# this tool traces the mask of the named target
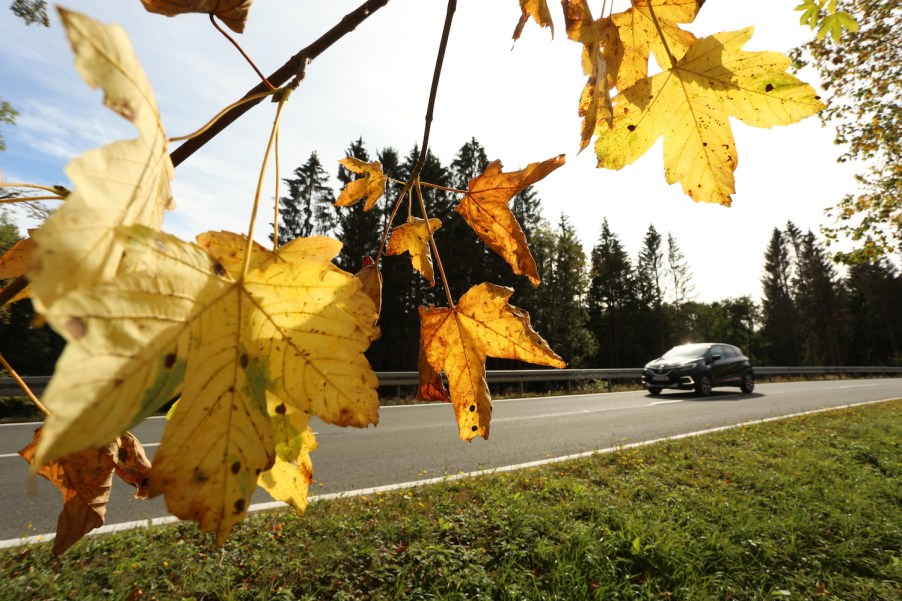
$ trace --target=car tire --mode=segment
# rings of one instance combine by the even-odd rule
[[[705,374],[699,377],[695,390],[699,396],[707,397],[711,394],[712,386],[712,381],[709,375]]]
[[[649,387],[648,389],[648,393],[653,396],[659,396],[662,390],[660,387]]]
[[[746,394],[752,393],[755,387],[755,382],[753,374],[750,371],[743,376],[740,386],[742,392]]]

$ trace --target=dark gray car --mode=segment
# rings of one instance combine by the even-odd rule
[[[686,390],[693,390],[701,396],[708,396],[714,386],[737,386],[745,393],[751,393],[755,387],[754,372],[749,360],[738,347],[723,343],[695,343],[674,347],[658,358],[645,365],[643,376],[644,384],[650,394],[657,396],[664,388]]]

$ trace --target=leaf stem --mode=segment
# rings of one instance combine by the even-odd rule
[[[375,258],[375,264],[378,266],[384,253],[387,238],[395,217],[402,203],[404,196],[411,192],[409,186],[405,185],[405,187],[400,194],[393,207],[391,213],[384,229],[377,254]],[[390,180],[394,182],[398,180]]]
[[[49,416],[51,414],[45,405],[44,406],[24,381],[0,353],[0,365],[8,372],[25,394],[32,402],[45,416]]]
[[[169,142],[181,141],[194,139],[199,137],[209,130],[213,129],[216,125],[227,113],[243,104],[251,103],[274,94],[279,90],[268,90],[249,97],[243,98],[223,109],[201,128],[189,134],[182,136],[170,138]]]
[[[468,191],[439,185],[421,181],[420,185],[443,191],[464,195],[468,194]],[[386,177],[387,180],[396,183],[403,185],[406,185],[407,182],[395,179],[390,177]]]
[[[648,2],[648,7],[652,20],[655,27],[670,61],[671,69],[676,66],[677,62],[668,45],[665,36],[655,13],[652,2]]]
[[[443,266],[438,248],[434,238],[434,233],[431,226],[420,187],[416,186],[417,195],[421,211],[426,224],[426,228],[429,236],[429,240],[436,263],[449,305],[449,308],[453,308],[455,305]]]
[[[22,182],[0,182],[0,188],[6,187],[15,188],[23,188],[43,190],[55,194],[61,198],[62,198],[59,194],[59,190],[54,187]]]
[[[272,91],[276,91],[276,87],[272,85],[257,67],[250,57],[245,52],[235,39],[226,32],[216,21],[214,14],[210,12],[209,18],[212,25],[233,45],[244,58],[266,86]]]
[[[344,16],[341,21],[312,43],[301,50],[267,78],[272,85],[281,86],[297,75],[309,63],[371,16],[379,9],[385,6],[390,0],[367,0],[357,8]],[[259,95],[269,90],[265,84],[260,83],[246,93],[242,100],[225,109],[222,115],[214,119],[215,124],[204,129],[202,133],[187,140],[170,154],[174,166],[176,167],[260,101],[267,94]]]
[[[248,236],[241,276],[243,278],[249,270],[253,245],[253,234],[264,180],[269,157],[272,151],[275,141],[278,137],[279,124],[283,107],[290,93],[290,89],[283,89],[279,99],[278,105],[273,125],[262,163],[255,194],[251,217],[248,229]]]
[[[274,204],[273,239],[273,253],[279,248],[279,220],[280,198],[280,160],[279,153],[280,149],[279,138],[279,132],[277,129],[275,140],[275,181]]]

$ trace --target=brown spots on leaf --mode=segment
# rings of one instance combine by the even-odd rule
[[[230,470],[232,474],[238,474],[238,473],[241,469],[241,465],[240,461],[236,461],[231,465]]]
[[[285,415],[287,410],[285,403],[281,403],[275,408],[275,412],[279,415]]]
[[[167,369],[171,369],[174,365],[176,361],[177,357],[175,353],[168,353],[164,359],[164,367]]]
[[[209,480],[209,476],[203,472],[199,467],[195,467],[193,477],[195,481],[201,483],[205,482]]]
[[[239,499],[235,501],[234,506],[235,513],[238,514],[242,513],[244,511],[246,503],[244,499]]]
[[[765,92],[770,92],[774,90],[775,88],[772,83],[768,83],[765,87]]]
[[[87,329],[87,323],[79,317],[70,317],[65,326],[66,330],[74,340],[79,340],[85,336]]]
[[[632,132],[636,130],[636,125],[632,124],[631,124],[627,126],[628,131]]]
[[[470,405],[469,407],[469,411],[471,412],[475,412],[476,410],[476,406],[474,405]]]
[[[240,365],[242,369],[246,369],[248,365],[249,361],[248,355],[246,353],[242,353],[239,360],[240,361]]]
[[[124,463],[128,462],[129,458],[129,453],[126,448],[120,447],[117,454],[118,460],[120,463]]]
[[[213,263],[213,270],[216,276],[220,277],[224,277],[227,275],[227,271],[223,265],[219,262],[214,260]]]

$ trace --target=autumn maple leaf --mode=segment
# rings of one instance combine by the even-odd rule
[[[514,30],[513,39],[518,40],[526,23],[531,16],[540,27],[549,27],[553,38],[554,32],[554,27],[550,11],[547,5],[547,0],[520,0],[521,16]]]
[[[52,307],[53,319],[68,326],[63,332],[69,341],[44,396],[51,410],[36,458],[42,464],[112,437],[154,411],[180,391],[182,396],[164,433],[150,478],[150,495],[165,494],[169,510],[180,518],[197,520],[204,531],[215,531],[219,542],[244,515],[260,474],[274,467],[279,443],[268,398],[273,394],[286,411],[314,414],[330,423],[364,427],[378,420],[377,380],[363,354],[375,334],[375,312],[358,279],[330,263],[342,245],[328,238],[297,239],[273,253],[257,249],[257,266],[243,274],[236,271],[237,258],[214,257],[199,247],[141,227],[121,229],[130,262],[142,267],[89,290],[73,292]],[[219,235],[217,249],[229,248],[229,238]]]
[[[418,272],[429,282],[430,286],[434,286],[435,280],[429,244],[430,234],[441,228],[441,220],[434,218],[429,220],[427,225],[427,220],[411,216],[406,223],[393,229],[386,252],[387,255],[396,255],[406,252],[410,254],[412,266]]]
[[[344,167],[353,172],[363,174],[363,177],[351,181],[341,192],[334,206],[350,206],[365,198],[364,211],[368,211],[372,209],[376,201],[384,194],[386,179],[380,163],[376,161],[369,163],[353,157],[347,157],[339,161]]]
[[[510,200],[521,191],[542,179],[565,162],[564,154],[544,161],[530,164],[519,171],[503,173],[501,161],[496,160],[489,164],[483,173],[470,181],[467,193],[455,209],[486,244],[509,264],[515,273],[527,276],[534,285],[539,285],[540,279],[535,261],[528,247],[524,232],[509,207]]]
[[[729,205],[734,191],[734,172],[739,160],[729,121],[731,115],[750,125],[761,127],[791,124],[815,113],[824,107],[811,87],[786,72],[791,60],[784,55],[772,52],[748,52],[740,49],[751,38],[752,27],[735,32],[725,32],[697,40],[674,66],[661,73],[641,80],[615,97],[614,129],[598,128],[595,148],[599,167],[619,169],[633,162],[648,150],[660,136],[664,137],[665,176],[668,183],[680,182],[685,193],[695,200]]]
[[[460,437],[468,441],[477,436],[488,438],[492,409],[491,399],[486,381],[485,362],[487,356],[525,361],[530,363],[562,368],[566,364],[531,327],[528,313],[507,303],[513,289],[486,283],[470,288],[454,308],[420,307],[422,353],[435,373],[444,372],[449,380],[450,394],[458,422]],[[435,376],[429,374],[425,381],[435,383]]]
[[[584,73],[588,78],[581,95],[578,112],[582,119],[580,151],[587,146],[596,128],[598,121],[602,118],[610,127],[612,119],[611,89],[614,85],[623,53],[617,29],[609,18],[593,19],[586,0],[570,0],[563,3],[568,38],[583,44],[582,63]]]
[[[104,25],[80,14],[60,9],[61,18],[76,59],[76,68],[90,86],[103,88],[105,105],[133,123],[139,132],[138,139],[117,142],[86,153],[67,164],[66,173],[75,186],[62,205],[33,236],[37,246],[29,275],[35,308],[43,314],[59,299],[74,289],[113,278],[119,267],[122,250],[115,237],[116,226],[137,223],[158,229],[162,222],[164,210],[173,208],[169,182],[173,176],[173,167],[167,151],[168,139],[161,123],[152,90],[123,30],[115,25]],[[51,322],[56,330],[63,326]]]
[[[14,279],[25,275],[30,266],[35,248],[34,240],[30,237],[19,241],[6,251],[0,258],[0,280]],[[30,292],[28,286],[10,299],[7,303],[12,303],[27,298]],[[33,232],[35,230],[30,230],[29,233]]]
[[[188,13],[198,13],[213,14],[223,21],[228,27],[237,33],[243,33],[249,10],[253,0],[142,0],[144,7],[150,12],[170,16]]]
[[[649,57],[653,55],[661,69],[671,69],[671,54],[675,60],[681,59],[696,39],[692,33],[679,27],[678,24],[692,23],[706,0],[633,0],[632,7],[620,13],[612,14],[611,20],[617,28],[622,49],[622,56],[616,72],[615,86],[622,91],[648,76]],[[660,27],[660,34],[655,24],[655,19]]]
[[[61,554],[90,531],[103,525],[114,472],[127,483],[137,488],[135,498],[145,498],[147,493],[146,485],[151,466],[139,441],[129,433],[125,433],[111,443],[95,448],[89,448],[39,467],[36,471],[57,487],[63,495],[64,506],[59,516],[53,550],[54,555]],[[34,464],[35,452],[41,436],[42,428],[35,430],[33,441],[18,453],[30,464]]]

